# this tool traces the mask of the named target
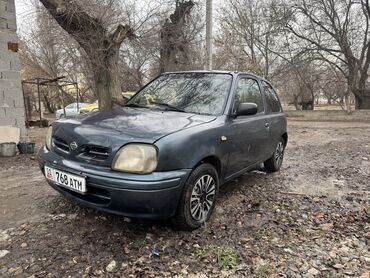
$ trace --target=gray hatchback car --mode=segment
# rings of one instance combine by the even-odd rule
[[[288,139],[286,121],[278,96],[269,82],[257,76],[247,73],[210,71],[193,71],[168,73],[162,74],[148,84],[132,97],[124,107],[56,121],[48,130],[45,145],[39,152],[38,156],[40,167],[50,185],[59,192],[83,205],[104,211],[136,218],[158,219],[171,218],[176,225],[184,229],[196,229],[208,220],[215,206],[220,185],[263,163],[266,170],[272,172],[280,170]]]

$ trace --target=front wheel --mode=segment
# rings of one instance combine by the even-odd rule
[[[264,162],[264,166],[267,171],[272,172],[278,172],[281,167],[283,161],[284,155],[285,146],[283,137],[281,138],[277,145],[275,150],[271,158],[270,158]]]
[[[193,170],[184,186],[184,190],[179,203],[177,211],[173,219],[173,223],[178,227],[185,230],[193,230],[198,228],[209,219],[215,206],[216,198],[218,193],[219,183],[218,175],[216,169],[211,164],[205,163]]]

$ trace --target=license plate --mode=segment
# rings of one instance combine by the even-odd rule
[[[49,180],[53,181],[59,185],[80,193],[84,193],[87,191],[86,188],[86,181],[84,177],[79,176],[68,173],[52,168],[45,166],[45,177]]]

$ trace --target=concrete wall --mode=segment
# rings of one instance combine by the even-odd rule
[[[349,114],[345,111],[341,110],[324,110],[304,111],[290,110],[286,110],[285,113],[288,118],[293,120],[312,121],[361,121],[370,122],[370,110],[356,110]]]
[[[14,0],[0,0],[0,126],[15,126],[20,128],[22,138],[26,135],[25,120],[25,115],[23,97],[21,86],[21,79],[20,72],[21,68],[18,51],[18,39],[16,31],[16,17]]]

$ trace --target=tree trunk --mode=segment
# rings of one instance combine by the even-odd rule
[[[98,98],[99,105],[99,109],[111,109],[114,103],[120,105],[122,102],[122,95],[120,86],[119,81],[119,72],[118,68],[119,54],[119,47],[118,45],[109,49],[99,50],[98,49],[89,55],[90,59],[94,66],[94,75],[95,87]],[[103,57],[103,61],[98,64],[96,58],[97,57]]]
[[[160,53],[160,72],[173,71],[181,69],[185,65],[190,62],[187,58],[187,43],[184,37],[184,30],[186,22],[186,18],[195,4],[192,0],[188,1],[180,2],[176,2],[176,7],[174,13],[170,15],[170,18],[166,20],[162,27],[160,35],[160,42],[161,46]]]
[[[45,105],[49,113],[53,114],[55,112],[53,108],[52,108],[49,100],[47,95],[44,93],[42,93],[44,100],[44,107]]]
[[[119,58],[119,49],[122,43],[125,38],[135,38],[134,30],[129,26],[119,24],[113,32],[110,32],[99,17],[94,17],[85,12],[78,0],[40,0],[46,8],[55,19],[61,27],[73,37],[85,51],[89,58],[93,72],[94,78],[94,82],[96,87],[100,109],[111,109],[114,103],[121,104],[122,102],[121,90],[118,82],[119,78],[118,64]]]
[[[294,96],[294,103],[293,101],[294,106],[297,111],[302,110],[299,105],[298,103],[298,99],[297,96]]]
[[[111,90],[110,82],[111,83],[109,74],[106,69],[95,69],[94,75],[95,85],[96,92],[98,97],[98,101],[99,109],[109,109],[112,105],[112,97],[110,92]]]
[[[345,106],[347,114],[350,114],[351,112],[351,107],[350,96],[349,92],[347,92],[344,97]]]

